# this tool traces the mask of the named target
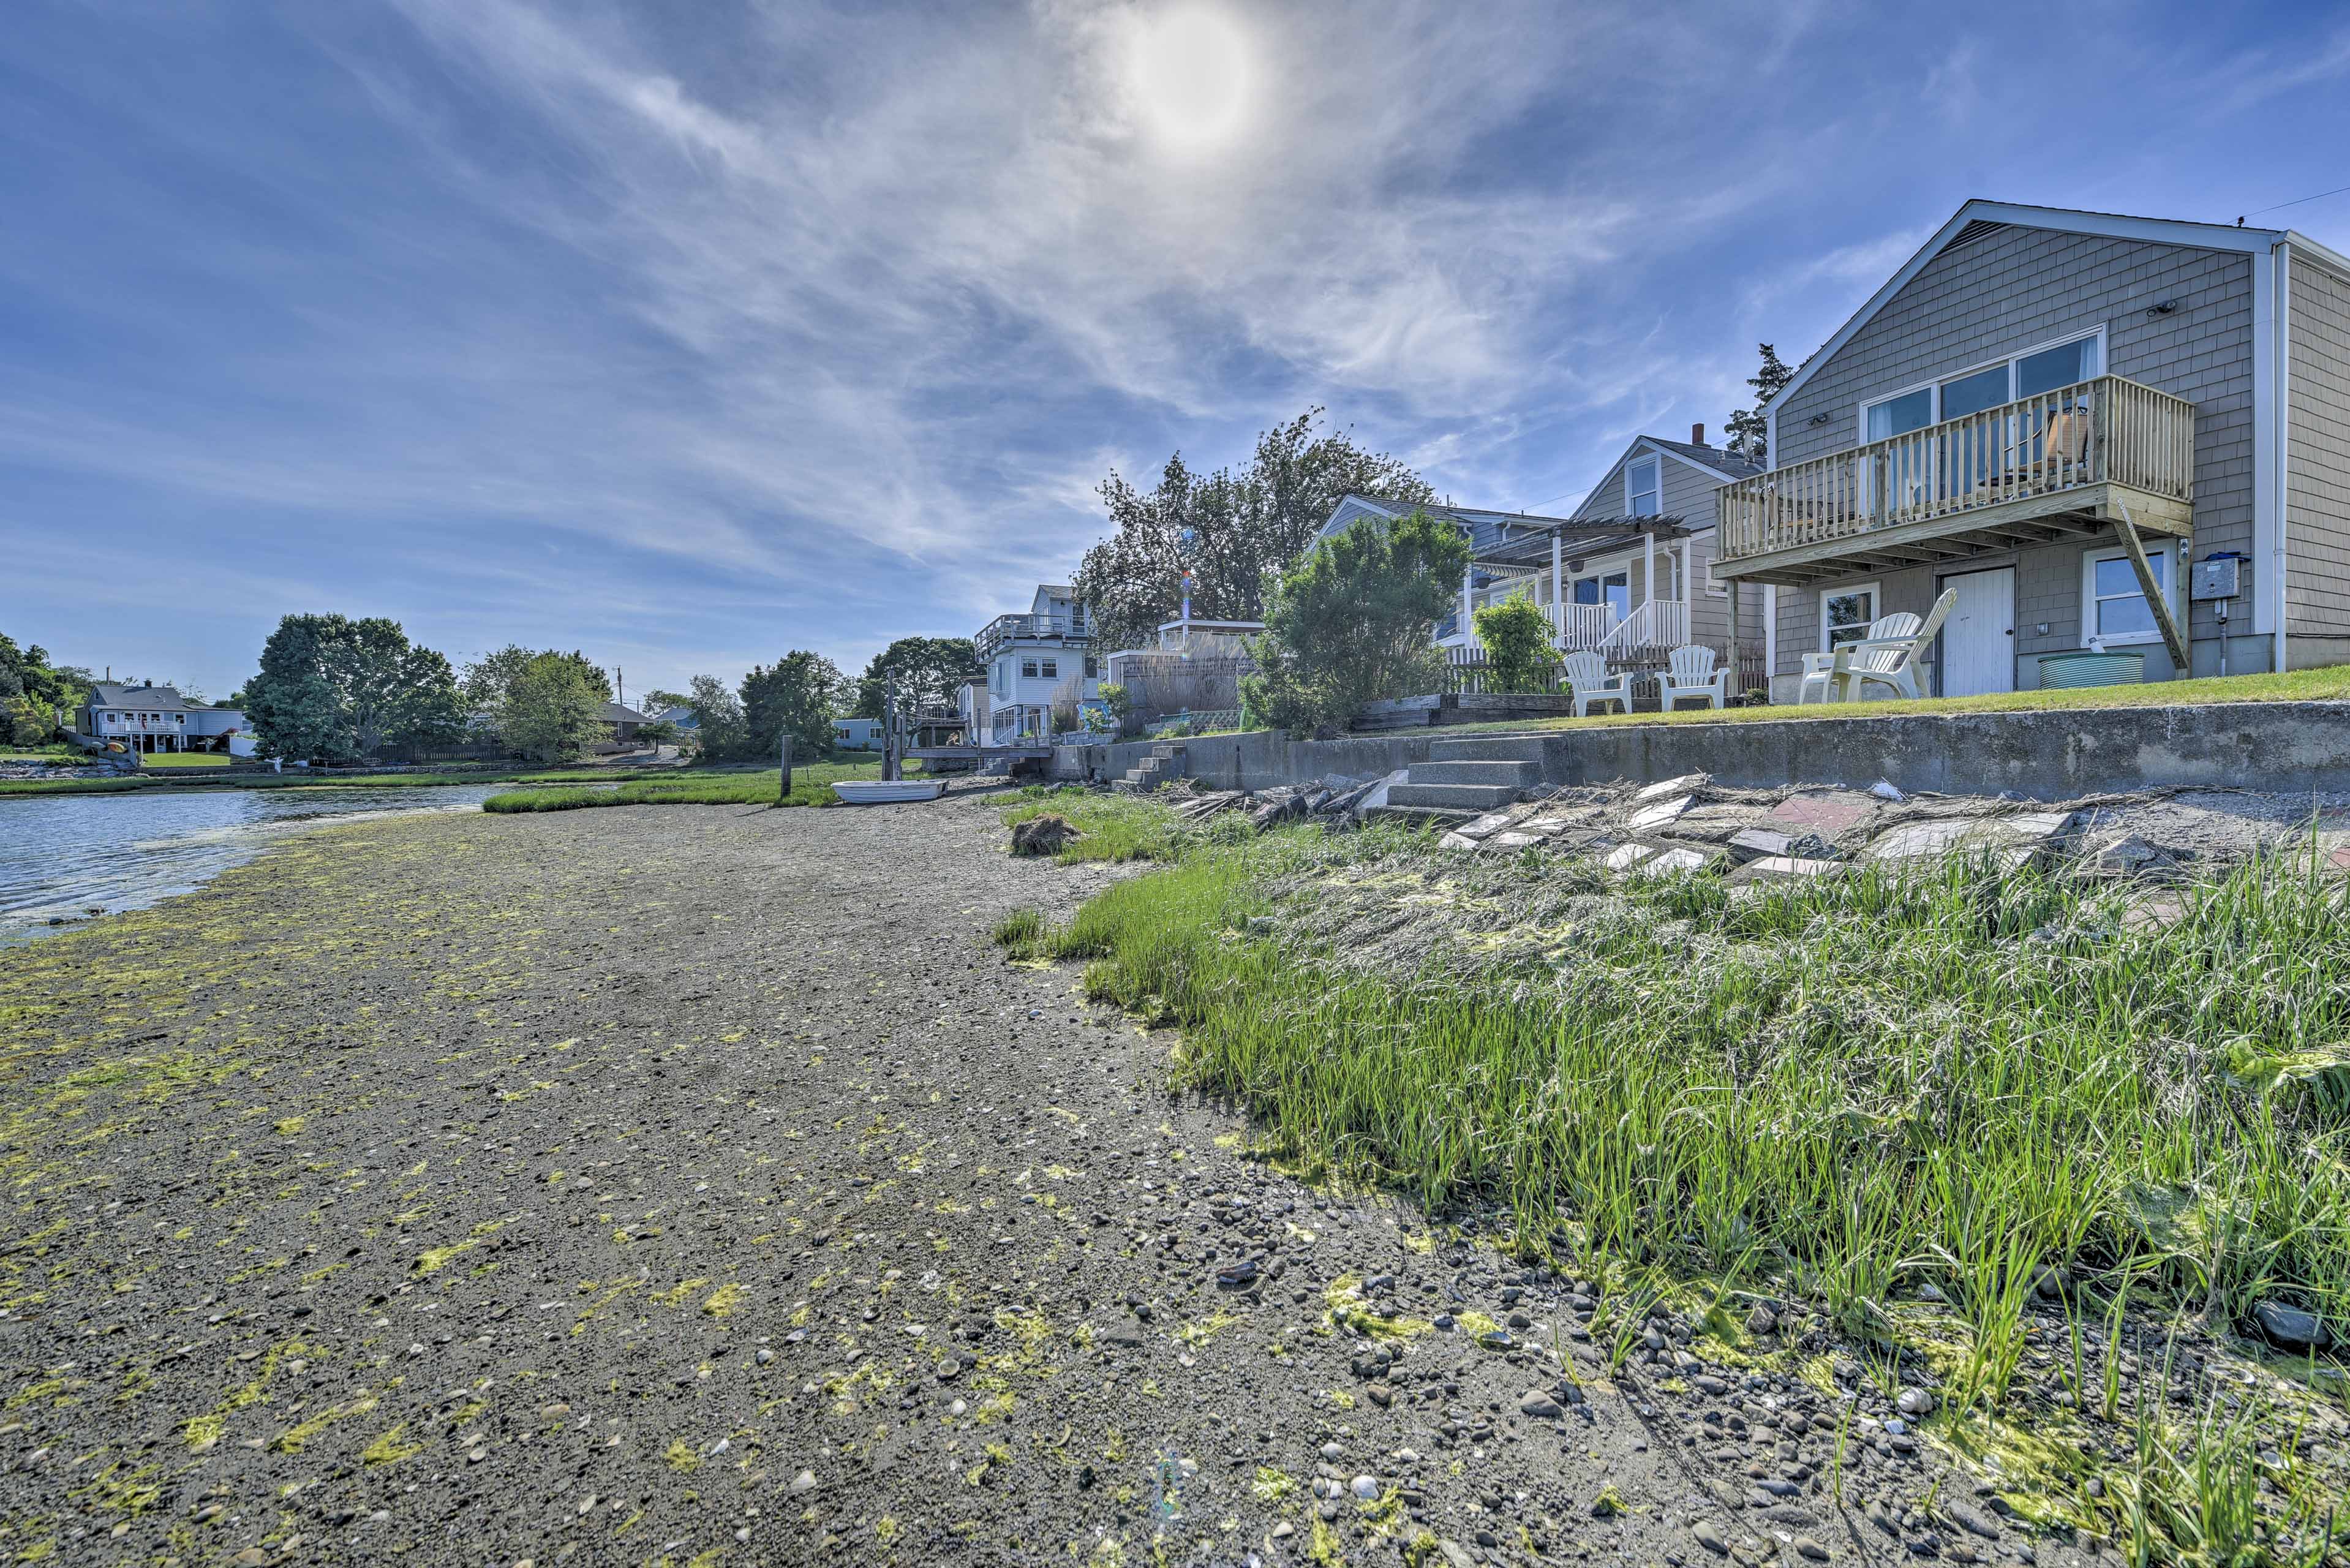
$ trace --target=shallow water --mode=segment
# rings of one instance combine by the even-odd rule
[[[483,784],[373,789],[346,786],[296,789],[151,790],[136,794],[0,797],[0,945],[70,928],[91,913],[146,908],[165,898],[192,891],[230,867],[248,862],[276,839],[324,821],[432,811],[477,811],[484,797],[508,785]],[[64,927],[48,924],[57,916],[68,919]]]

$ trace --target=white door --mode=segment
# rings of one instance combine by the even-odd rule
[[[1940,694],[1950,697],[2013,691],[2014,687],[2014,568],[2009,567],[1944,577],[1943,587],[1956,591],[1958,598],[1941,630]]]

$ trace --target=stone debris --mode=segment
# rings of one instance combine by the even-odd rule
[[[1013,830],[1011,848],[1013,855],[1022,857],[1047,857],[1058,854],[1062,848],[1082,836],[1066,819],[1057,815],[1048,814],[1017,825]]]

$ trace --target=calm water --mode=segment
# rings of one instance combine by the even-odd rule
[[[229,867],[248,862],[274,841],[323,821],[424,811],[476,810],[486,795],[511,785],[467,784],[376,789],[349,787],[122,794],[0,798],[0,945],[52,931],[50,917],[69,916],[78,924],[93,909],[113,911],[144,907],[199,887]]]

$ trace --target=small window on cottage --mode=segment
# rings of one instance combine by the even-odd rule
[[[1098,659],[1092,656],[1087,656],[1083,661],[1084,679],[1090,680],[1098,679]]]
[[[1022,660],[1022,678],[1033,679],[1038,677],[1038,665],[1036,659],[1030,659]]]
[[[1053,659],[1045,659],[1039,661],[1039,676],[1045,679],[1057,679],[1057,660]]]
[[[2089,563],[2087,599],[2085,618],[2090,635],[2103,641],[2152,641],[2159,635],[2154,613],[2147,600],[2131,561],[2125,552],[2093,556]],[[2148,562],[2158,587],[2166,597],[2169,594],[2170,551],[2166,546],[2148,551]]]
[[[1656,459],[1651,458],[1631,463],[1627,470],[1627,515],[1638,517],[1658,515],[1660,510],[1659,465]]]
[[[1869,626],[1877,617],[1877,587],[1873,584],[1822,591],[1823,649],[1827,650],[1865,639]]]

